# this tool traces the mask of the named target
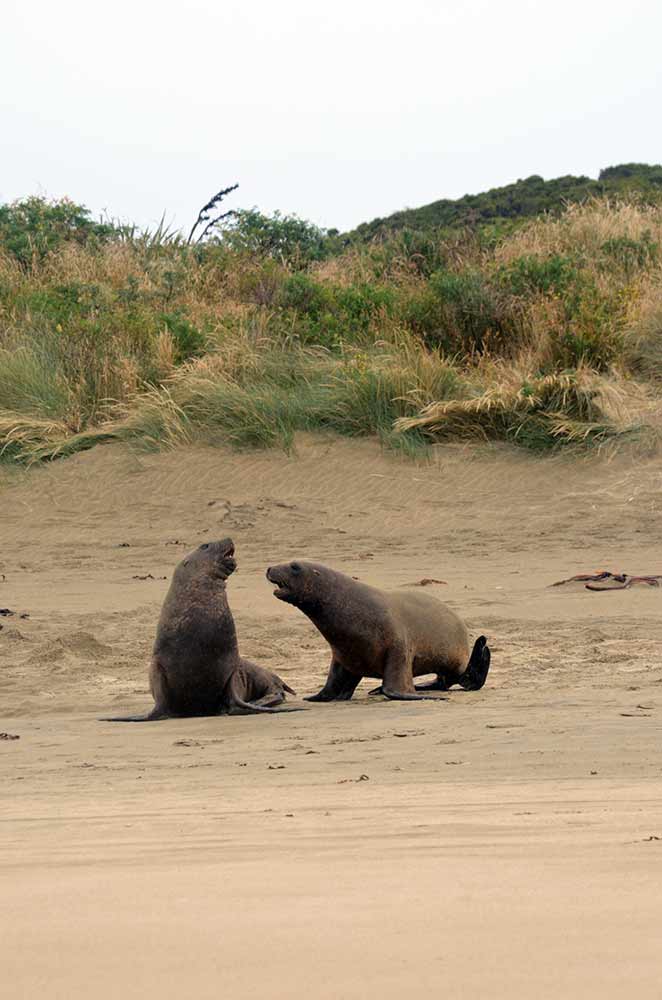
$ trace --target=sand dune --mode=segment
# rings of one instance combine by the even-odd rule
[[[550,589],[551,582],[590,569],[662,574],[660,460],[538,460],[503,449],[440,448],[427,466],[385,456],[371,443],[302,438],[295,456],[202,449],[150,456],[106,447],[2,481],[0,605],[16,614],[0,617],[0,731],[21,738],[0,740],[3,773],[0,869],[4,917],[0,946],[4,979],[20,997],[364,998],[414,996],[659,998],[662,859],[662,590],[643,587],[600,595],[575,584]],[[493,651],[492,671],[481,693],[452,692],[442,703],[398,704],[368,697],[365,681],[352,701],[269,718],[195,719],[124,727],[95,721],[98,715],[148,707],[147,666],[158,611],[175,563],[201,540],[233,536],[240,568],[228,585],[243,654],[275,670],[302,695],[318,689],[328,667],[326,645],[303,615],[275,600],[263,573],[268,564],[297,556],[318,559],[378,586],[398,588],[433,577],[428,589],[463,614],[474,636],[485,631]]]

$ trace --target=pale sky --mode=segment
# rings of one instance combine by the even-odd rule
[[[2,0],[0,75],[0,202],[36,193],[68,197],[115,217],[150,226],[161,216],[187,229],[210,194],[237,181],[241,186],[225,206],[294,213],[328,227],[347,228],[398,209],[477,192],[537,173],[549,178],[568,173],[596,176],[601,167],[621,162],[662,162],[662,73],[660,57],[662,10],[661,0],[435,0],[273,0],[159,0]]]

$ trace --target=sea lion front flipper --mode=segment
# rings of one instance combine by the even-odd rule
[[[303,700],[314,702],[328,702],[336,700],[350,700],[362,676],[350,672],[333,658],[331,663],[326,683],[316,695],[306,696]]]

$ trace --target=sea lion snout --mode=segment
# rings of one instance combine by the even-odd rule
[[[234,572],[237,566],[234,542],[230,537],[222,540],[202,543],[196,551],[187,558],[186,563],[190,568],[190,572],[204,572],[204,566],[209,574],[226,578]]]
[[[269,567],[266,572],[266,577],[269,582],[275,585],[274,596],[282,600],[286,600],[288,595],[291,593],[290,578],[292,570],[290,564],[283,564],[272,567]]]
[[[269,567],[266,574],[268,581],[275,585],[274,596],[281,600],[299,607],[317,593],[317,583],[313,584],[313,578],[319,576],[316,564],[305,562],[291,561],[289,562]]]
[[[284,583],[283,574],[279,574],[278,571],[279,567],[269,567],[266,572],[266,577],[269,582],[279,586]]]
[[[223,568],[230,574],[236,570],[237,566],[237,562],[235,556],[235,547],[232,539],[227,538],[218,544],[221,550],[220,554],[220,558]]]
[[[233,557],[235,553],[235,546],[233,540],[230,538],[226,538],[216,543],[211,543],[211,545],[216,544],[220,551],[223,557]]]

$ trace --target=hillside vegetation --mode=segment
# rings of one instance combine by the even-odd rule
[[[544,213],[559,214],[569,205],[599,198],[621,199],[636,197],[643,203],[659,204],[662,199],[662,166],[631,163],[607,168],[601,171],[597,180],[584,176],[569,175],[549,180],[536,175],[475,195],[466,195],[456,200],[442,199],[416,209],[406,209],[361,225],[350,236],[356,239],[371,240],[397,231],[408,230],[427,233],[440,229],[492,227],[496,236],[512,230],[519,220],[534,218]]]
[[[289,448],[298,430],[379,436],[385,444],[418,455],[433,441],[449,439],[506,440],[534,450],[595,444],[632,435],[645,410],[654,406],[662,365],[662,208],[636,200],[601,199],[568,206],[563,212],[527,221],[499,239],[464,229],[416,241],[405,231],[348,246],[300,220],[245,211],[212,239],[196,245],[160,230],[152,234],[93,221],[82,206],[36,199],[0,208],[0,446],[4,460],[25,462],[62,456],[107,440],[126,440],[154,447],[192,440],[229,443],[239,447],[274,445]]]

